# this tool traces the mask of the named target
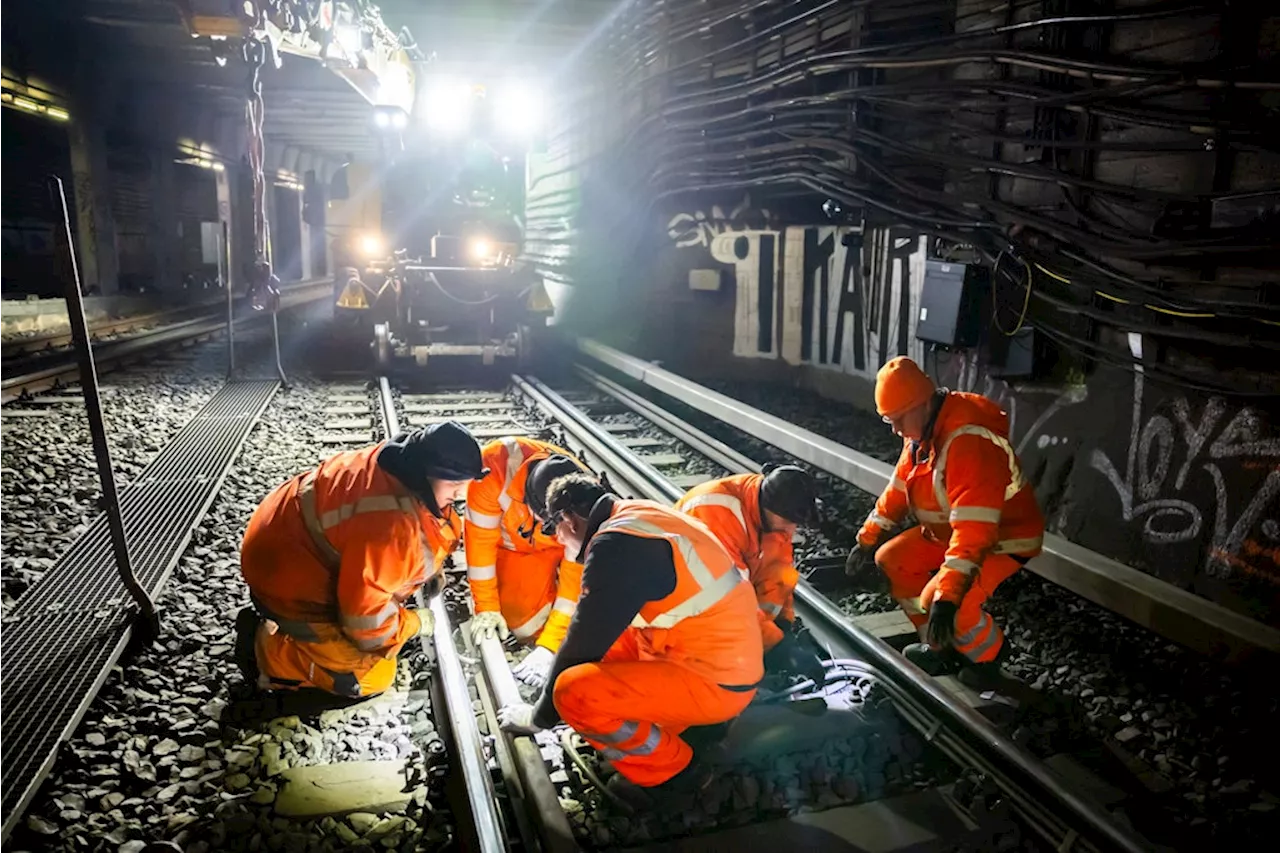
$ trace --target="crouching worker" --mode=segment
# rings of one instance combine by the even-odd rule
[[[250,590],[253,607],[242,610],[237,619],[237,660],[249,681],[262,689],[292,691],[308,688],[351,699],[382,693],[394,683],[400,647],[419,634],[433,631],[431,611],[407,609],[403,604],[424,584],[441,589],[441,564],[458,543],[462,525],[452,503],[462,498],[468,483],[485,475],[479,445],[465,427],[449,421],[358,450],[340,453],[275,489],[253,513],[241,547],[241,570]]]
[[[468,486],[465,531],[465,543],[469,582],[475,614],[471,622],[472,637],[478,643],[484,636],[514,636],[522,643],[537,642],[534,649],[513,672],[517,678],[536,687],[545,682],[555,654],[563,640],[580,595],[582,567],[551,534],[543,533],[535,517],[545,515],[543,503],[549,482],[560,476],[588,471],[585,466],[554,445],[520,436],[493,440],[482,449],[483,461],[490,473]]]
[[[1044,522],[1032,486],[1023,479],[1020,463],[1009,441],[1008,417],[995,403],[979,395],[938,389],[911,359],[898,356],[879,370],[875,392],[877,410],[905,444],[892,478],[859,532],[857,549],[850,555],[848,571],[855,575],[871,557],[888,578],[892,594],[926,641],[904,649],[905,656],[933,675],[960,670],[978,682],[989,684],[999,676],[1000,661],[1007,655],[1004,634],[983,605],[997,587],[1041,550]],[[910,510],[920,524],[880,545],[882,537],[904,519]]]
[[[731,721],[748,705],[763,674],[762,649],[755,596],[726,551],[703,524],[675,510],[650,501],[617,499],[591,476],[571,475],[552,481],[547,494],[545,527],[584,564],[583,595],[537,705],[517,704],[500,709],[500,722],[505,730],[528,734],[555,725],[561,718],[609,760],[619,773],[607,783],[611,791],[638,809],[651,805],[655,796],[696,796],[712,778],[712,763],[695,759],[692,748],[680,736],[687,728]]]
[[[740,474],[706,482],[693,488],[675,504],[677,509],[703,522],[721,542],[754,588],[767,671],[803,674],[821,683],[825,677],[821,660],[798,640],[793,593],[800,576],[794,564],[792,537],[800,525],[814,527],[818,521],[816,481],[798,466],[766,464],[762,474]]]

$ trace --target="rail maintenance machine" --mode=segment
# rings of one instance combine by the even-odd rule
[[[371,121],[383,155],[371,162],[348,161],[331,180],[325,221],[334,257],[334,320],[341,336],[366,340],[380,372],[412,360],[420,369],[445,356],[524,369],[531,365],[554,308],[535,268],[521,260],[526,155],[539,136],[540,94],[518,80],[477,81],[437,74],[427,75],[418,86],[412,114],[397,108],[374,106]]]

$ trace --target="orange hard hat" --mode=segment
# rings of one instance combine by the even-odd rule
[[[881,367],[877,374],[875,397],[877,410],[882,417],[894,418],[928,402],[935,391],[934,383],[911,358],[900,356],[894,358]]]

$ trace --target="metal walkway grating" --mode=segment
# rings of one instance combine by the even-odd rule
[[[2,642],[0,748],[4,758],[0,772],[3,837],[7,837],[39,785],[53,765],[59,744],[71,735],[125,647],[133,604],[115,568],[106,516],[101,514],[39,581],[23,595],[3,621]],[[277,389],[276,381],[232,383],[223,387],[120,495],[123,520],[135,573],[153,598],[161,591],[194,531],[208,510],[240,448]]]

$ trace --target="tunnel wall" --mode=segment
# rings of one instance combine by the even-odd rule
[[[826,225],[785,226],[741,196],[665,212],[647,253],[652,261],[636,279],[645,282],[648,307],[638,314],[635,300],[627,300],[630,323],[618,319],[598,329],[612,342],[694,378],[732,378],[798,386],[872,410],[874,374],[888,359],[905,354],[923,364],[945,387],[984,394],[1009,413],[1013,442],[1036,489],[1051,532],[1260,620],[1280,625],[1280,444],[1275,401],[1235,399],[1150,380],[1142,372],[1099,366],[1089,374],[1060,381],[1017,382],[994,376],[976,353],[938,353],[916,338],[927,238],[904,228],[871,229],[861,250],[842,245],[841,237],[859,230]],[[718,290],[691,288],[690,275],[702,287],[715,279]],[[1137,335],[1131,344],[1140,351],[1147,343]]]
[[[746,379],[808,388],[870,410],[875,372],[890,357],[910,354],[947,387],[983,393],[1007,408],[1025,469],[1036,484],[1052,532],[1210,599],[1280,626],[1280,442],[1276,396],[1201,390],[1274,388],[1275,320],[1240,305],[1274,307],[1275,257],[1219,252],[1215,242],[1257,235],[1275,205],[1280,156],[1265,146],[1225,146],[1202,130],[1227,114],[1241,127],[1250,126],[1268,95],[1185,87],[1089,111],[1041,104],[1068,104],[1082,93],[1081,77],[987,61],[1020,50],[1054,63],[1105,62],[1136,69],[1203,67],[1228,75],[1242,56],[1274,56],[1280,17],[1257,9],[1152,13],[1136,0],[1095,7],[1101,18],[1054,29],[1033,22],[1081,12],[1055,0],[997,7],[977,2],[805,4],[810,16],[719,0],[695,9],[639,2],[597,39],[597,55],[558,111],[562,119],[543,156],[530,164],[530,255],[554,287],[560,323],[693,377]],[[990,277],[979,345],[928,349],[916,336],[927,258],[983,268]],[[1003,378],[993,348],[1014,329],[1035,329],[1040,364],[1029,378]],[[976,34],[917,67],[883,48],[915,39],[930,45],[968,30]],[[877,65],[833,69],[849,49]]]

